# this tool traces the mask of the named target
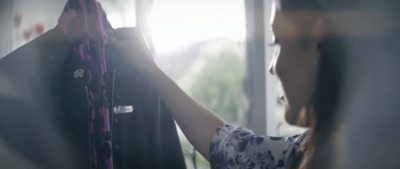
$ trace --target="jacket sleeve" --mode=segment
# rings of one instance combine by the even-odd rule
[[[12,52],[0,60],[0,135],[1,139],[5,141],[11,150],[15,150],[18,155],[19,160],[30,161],[32,165],[35,165],[41,168],[69,168],[64,158],[68,153],[63,154],[58,152],[67,152],[63,146],[59,146],[61,137],[59,135],[51,113],[53,109],[51,105],[52,100],[50,96],[51,82],[54,77],[56,70],[62,62],[62,56],[68,50],[69,42],[64,40],[63,36],[57,27],[47,32],[35,39]],[[4,159],[0,159],[0,163],[3,164]]]

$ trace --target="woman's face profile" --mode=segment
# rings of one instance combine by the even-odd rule
[[[319,54],[318,44],[319,38],[318,33],[319,29],[315,29],[318,24],[315,24],[316,17],[315,13],[308,11],[282,11],[274,7],[272,15],[272,31],[275,37],[274,44],[276,44],[275,52],[270,67],[270,73],[276,76],[280,80],[284,93],[281,97],[285,107],[285,119],[289,124],[301,126],[309,126],[311,115],[311,101],[316,81],[317,71],[317,64],[320,53]]]

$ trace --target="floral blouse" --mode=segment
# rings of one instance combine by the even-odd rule
[[[236,128],[228,124],[224,124],[219,126],[210,144],[210,165],[212,169],[260,169],[290,169],[297,154],[300,143],[304,138],[306,143],[308,139],[307,132],[298,135],[287,137],[277,137],[257,136],[255,133],[248,129],[242,128]]]

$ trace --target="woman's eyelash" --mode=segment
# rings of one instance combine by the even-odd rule
[[[276,39],[271,43],[267,44],[272,47],[278,45],[280,45],[280,42],[278,38],[274,38]]]

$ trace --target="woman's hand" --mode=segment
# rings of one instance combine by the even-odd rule
[[[115,34],[115,38],[113,38],[113,42],[115,47],[121,56],[123,61],[127,63],[135,69],[145,74],[148,69],[156,66],[153,60],[149,49],[144,36],[142,32],[137,28],[133,27],[131,28],[122,28],[116,29]]]

